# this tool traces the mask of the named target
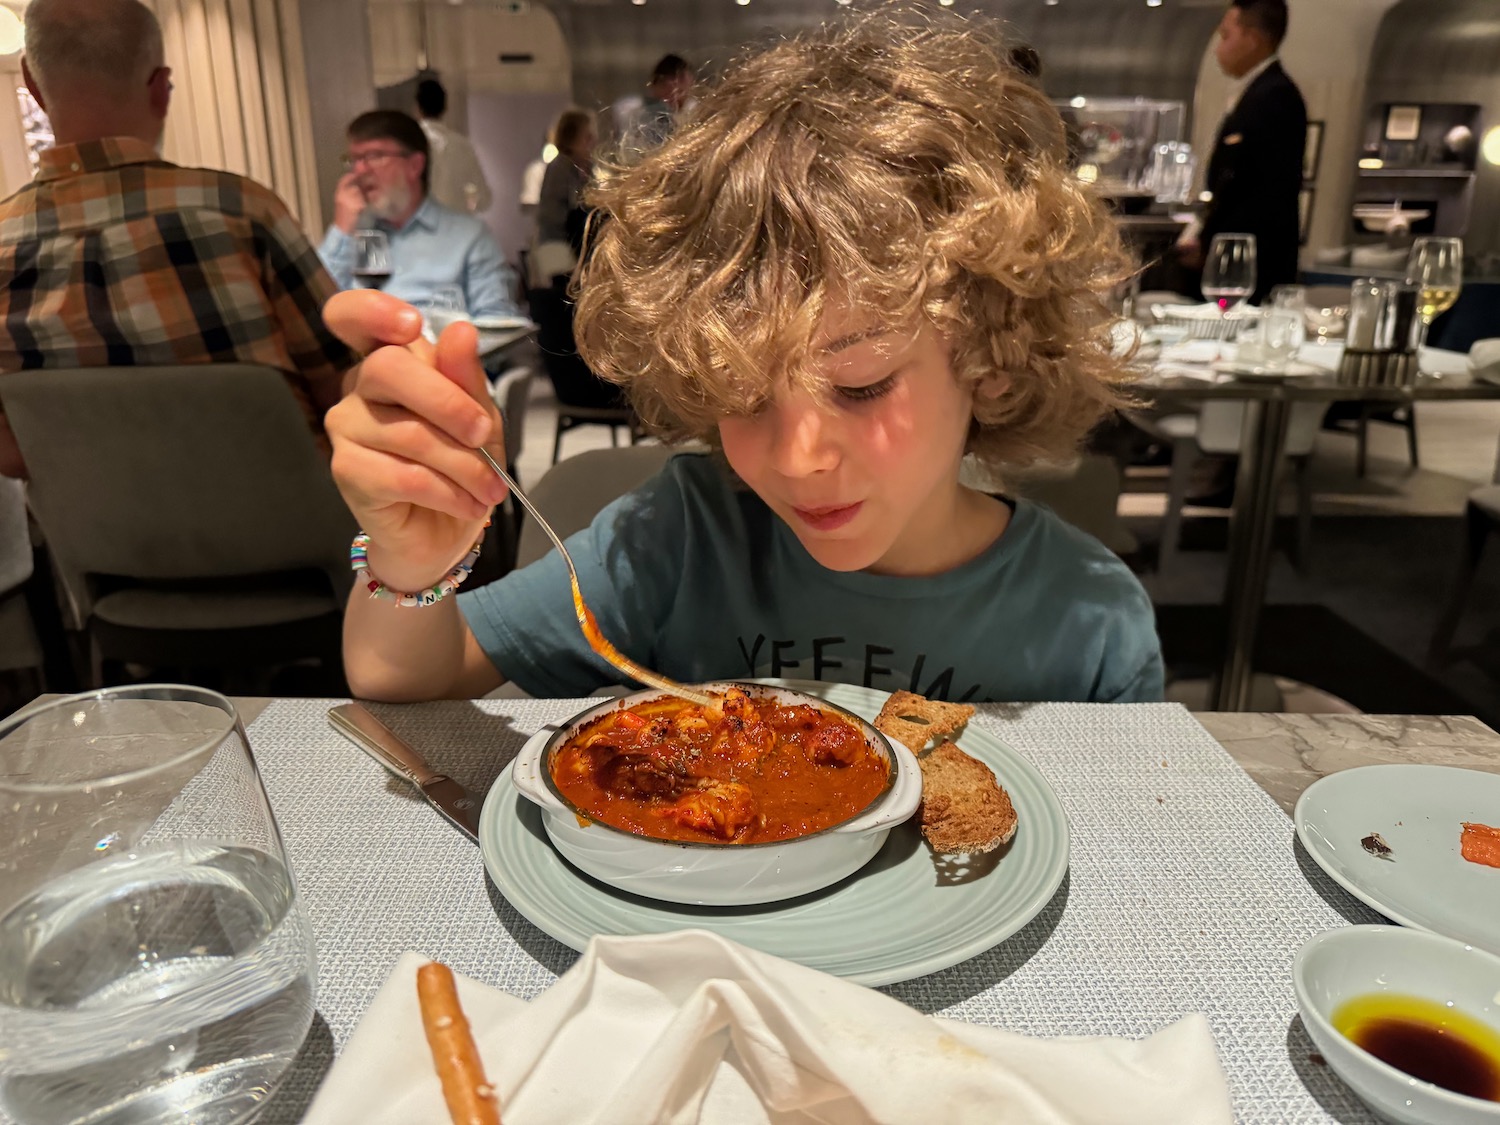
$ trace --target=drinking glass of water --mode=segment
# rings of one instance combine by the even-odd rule
[[[261,1109],[293,1059],[308,1030],[314,1009],[315,952],[277,828],[238,716],[228,699],[209,691],[174,685],[141,685],[61,698],[0,721],[0,1111],[23,1125],[120,1125],[164,1121],[227,1125],[248,1121]]]
[[[380,229],[362,229],[355,232],[355,257],[354,276],[360,287],[383,289],[392,275],[393,269],[388,236]]]
[[[1218,304],[1221,312],[1228,312],[1245,301],[1255,291],[1257,276],[1257,252],[1255,236],[1246,234],[1219,234],[1214,237],[1205,257],[1201,288],[1206,298]]]

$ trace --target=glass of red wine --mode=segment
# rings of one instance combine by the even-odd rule
[[[392,275],[392,266],[389,242],[386,232],[376,229],[362,229],[355,232],[355,258],[354,277],[359,287],[382,289]]]
[[[1201,287],[1205,298],[1216,303],[1223,314],[1233,313],[1256,289],[1257,248],[1255,236],[1246,234],[1219,234],[1214,237],[1205,258]]]

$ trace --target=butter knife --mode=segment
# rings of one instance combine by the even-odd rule
[[[361,704],[352,703],[333,707],[328,712],[331,725],[390,770],[418,787],[429,803],[449,821],[477,842],[479,806],[462,785],[445,775],[433,771],[418,752]]]

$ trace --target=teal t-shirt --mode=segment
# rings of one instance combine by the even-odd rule
[[[606,507],[589,527],[568,539],[584,595],[607,638],[634,659],[680,681],[695,682],[768,676],[842,682],[954,701],[1156,701],[1163,696],[1163,669],[1150,599],[1126,566],[1100,543],[1035,503],[1019,500],[1007,529],[982,555],[942,575],[915,578],[831,571],[816,563],[788,528],[752,492],[737,487],[711,456],[684,454],[672,458],[657,477]],[[580,697],[622,678],[589,649],[576,622],[565,565],[556,553],[457,599],[480,644],[502,674],[536,697]]]

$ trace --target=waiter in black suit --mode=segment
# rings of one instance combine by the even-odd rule
[[[1242,91],[1220,126],[1206,176],[1207,204],[1200,233],[1182,242],[1184,264],[1201,270],[1203,254],[1214,236],[1221,233],[1250,233],[1257,239],[1257,285],[1251,301],[1259,305],[1274,286],[1297,281],[1300,195],[1307,122],[1306,104],[1298,88],[1282,68],[1277,53],[1288,29],[1286,0],[1233,0],[1220,23],[1214,50],[1223,73],[1240,83]]]

